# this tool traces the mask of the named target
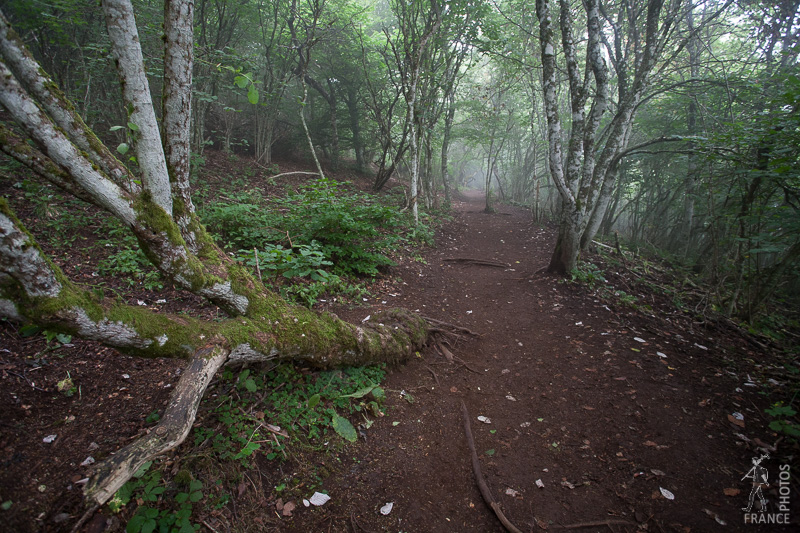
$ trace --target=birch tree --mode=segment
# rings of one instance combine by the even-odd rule
[[[420,152],[419,148],[421,113],[418,100],[421,70],[426,55],[430,52],[429,48],[430,42],[442,24],[442,7],[437,0],[415,0],[411,2],[393,1],[392,8],[397,18],[400,34],[394,38],[386,29],[386,34],[393,53],[402,83],[402,88],[407,107],[406,120],[409,130],[409,151],[411,174],[410,206],[416,223],[419,219],[418,206],[419,166]]]
[[[565,273],[575,268],[580,251],[588,246],[599,228],[607,207],[612,199],[619,162],[630,150],[628,146],[635,114],[653,81],[683,48],[690,33],[680,34],[678,22],[684,15],[686,2],[682,0],[650,0],[643,2],[624,0],[602,3],[598,0],[585,0],[582,13],[568,0],[559,0],[557,9],[554,0],[536,0],[536,11],[539,22],[540,50],[543,68],[542,80],[544,104],[548,127],[549,171],[561,198],[562,207],[558,239],[549,266],[550,272]],[[586,24],[585,50],[578,50],[582,35],[576,31],[575,21],[584,19]],[[569,98],[570,121],[562,121],[560,100],[565,93]],[[561,92],[559,53],[563,57],[568,89]],[[730,2],[720,7],[708,20],[714,19]],[[560,46],[556,39],[560,32]]]
[[[332,316],[292,306],[268,290],[216,245],[196,216],[189,188],[189,144],[193,47],[192,30],[193,3],[169,0],[164,5],[164,63],[161,125],[157,121],[142,58],[131,0],[102,0],[102,7],[120,80],[138,168],[127,168],[89,129],[71,104],[36,62],[0,12],[0,103],[17,124],[13,127],[0,123],[0,148],[44,178],[77,197],[115,216],[134,234],[150,261],[176,286],[212,301],[229,315],[228,320],[207,322],[183,316],[171,316],[101,298],[72,282],[43,252],[6,202],[0,199],[0,315],[8,319],[33,323],[53,331],[61,331],[100,342],[132,355],[185,358],[188,362],[164,416],[153,431],[98,465],[85,490],[87,507],[96,508],[108,500],[145,461],[181,443],[190,430],[204,390],[221,365],[282,359],[301,361],[320,367],[400,360],[421,347],[430,331],[425,319],[403,310],[388,311],[357,327]]]

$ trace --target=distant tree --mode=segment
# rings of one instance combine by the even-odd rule
[[[580,251],[588,246],[601,225],[606,210],[612,199],[619,162],[627,152],[635,116],[655,77],[662,73],[684,46],[691,32],[680,33],[679,22],[684,16],[686,7],[681,0],[649,0],[643,4],[632,0],[622,0],[608,4],[593,0],[587,0],[578,6],[567,0],[559,0],[557,10],[554,0],[536,0],[536,10],[539,21],[540,48],[543,71],[542,83],[544,106],[548,125],[549,171],[561,197],[561,214],[558,238],[549,267],[550,271],[564,274],[575,268]],[[569,96],[570,121],[562,120],[561,98]],[[575,29],[584,24],[587,29],[584,51],[579,51],[579,36]],[[563,91],[558,73],[562,67],[566,74],[567,90]],[[730,2],[719,7],[707,20],[711,20],[728,6]]]

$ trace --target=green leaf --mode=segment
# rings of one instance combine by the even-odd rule
[[[379,401],[384,400],[386,396],[383,388],[377,386],[372,389],[372,393],[375,399]]]
[[[189,490],[192,492],[200,490],[202,487],[202,482],[198,480],[192,480],[189,486]]]
[[[247,96],[248,100],[252,105],[256,105],[258,103],[259,99],[259,94],[257,90],[254,85],[250,85]]]
[[[142,532],[140,533],[152,533],[155,529],[157,524],[156,521],[151,519],[152,520],[147,520],[142,526],[140,531]]]
[[[22,337],[31,337],[43,330],[38,326],[30,324],[20,328],[19,332]]]
[[[257,391],[257,386],[255,382],[252,378],[250,378],[245,381],[244,385],[247,390],[252,393]]]
[[[249,81],[247,78],[241,75],[239,75],[234,78],[234,81],[235,85],[241,89],[245,88],[248,85]]]
[[[488,456],[493,456],[495,454],[495,450],[494,449],[490,449],[485,452],[485,454]]]
[[[145,474],[152,464],[152,461],[146,461],[133,475],[134,478],[141,478]]]
[[[0,509],[4,510],[2,511],[7,511],[12,507],[13,503],[11,500],[7,500],[0,504]]]
[[[376,388],[374,385],[371,385],[358,390],[352,394],[344,395],[339,396],[339,398],[361,398],[365,396],[371,392]]]
[[[177,503],[182,503],[186,502],[189,498],[189,494],[185,493],[186,492],[182,492],[177,494],[176,493],[175,500]]]
[[[118,126],[113,126],[108,130],[112,132],[120,130],[125,128],[123,127],[125,126],[121,126],[117,125]]]
[[[313,409],[315,407],[319,404],[321,398],[320,394],[314,394],[313,396],[309,398],[308,403],[308,407],[309,409]]]
[[[140,128],[136,124],[129,121],[127,124],[128,128],[133,131],[135,132],[139,131]]]
[[[193,492],[190,496],[190,501],[194,503],[198,502],[199,501],[203,498],[203,496],[202,492],[198,491],[197,492]]]
[[[261,445],[259,443],[249,442],[233,459],[238,459],[252,455],[256,450],[260,449]]]
[[[117,147],[116,151],[122,155],[125,155],[129,150],[130,146],[126,143],[122,143]]]
[[[126,528],[126,533],[139,533],[141,530],[143,525],[146,520],[145,516],[142,514],[137,514],[128,521]]]
[[[338,415],[334,414],[332,418],[332,427],[341,437],[350,442],[355,442],[357,439],[357,434],[355,429],[351,423],[346,419]]]

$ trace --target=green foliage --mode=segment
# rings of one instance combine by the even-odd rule
[[[275,276],[281,275],[286,278],[307,277],[314,281],[327,281],[331,276],[322,268],[333,265],[332,261],[327,261],[324,254],[315,240],[308,245],[299,245],[294,248],[284,248],[281,244],[276,245],[268,243],[263,246],[263,251],[247,250],[240,250],[237,259],[254,268],[258,267],[263,274],[268,272]]]
[[[381,367],[357,367],[311,374],[301,372],[292,365],[281,365],[264,372],[252,372],[246,368],[237,374],[227,368],[222,374],[223,382],[234,384],[229,393],[216,398],[212,415],[217,424],[194,429],[194,441],[196,446],[209,442],[214,455],[220,460],[238,462],[243,468],[249,468],[254,457],[259,453],[269,460],[285,458],[289,445],[319,447],[330,427],[348,441],[353,442],[358,438],[355,430],[345,415],[359,412],[366,422],[369,416],[382,416],[380,407],[385,397],[384,391],[377,385],[386,373]],[[288,436],[272,437],[273,432],[265,428],[264,412],[270,413],[269,424],[287,432]]]
[[[800,439],[800,426],[793,419],[798,412],[789,405],[785,405],[781,402],[777,402],[770,408],[764,411],[775,419],[768,424],[771,430],[787,435],[793,439]]]
[[[570,273],[571,277],[570,282],[585,284],[592,288],[594,288],[599,283],[605,283],[606,279],[601,269],[592,263],[586,262],[582,262]]]
[[[164,286],[159,272],[154,269],[140,248],[123,247],[98,263],[98,272],[101,274],[124,279],[132,286],[141,284],[146,290],[161,290]]]
[[[337,275],[375,276],[382,267],[394,264],[386,253],[404,244],[433,242],[433,231],[428,224],[413,225],[408,217],[398,212],[396,208],[384,205],[371,195],[349,192],[342,183],[326,179],[315,181],[282,199],[265,202],[257,191],[228,194],[224,200],[206,203],[199,211],[202,220],[212,232],[218,235],[231,247],[239,248],[238,259],[254,269],[258,266],[262,273],[293,280],[295,284],[281,289],[284,295],[310,305],[324,293],[349,288]],[[360,293],[360,288],[347,292]],[[258,250],[258,265],[254,249]]]
[[[117,513],[132,501],[141,502],[125,528],[127,533],[149,533],[156,531],[167,533],[192,533],[200,529],[200,524],[193,523],[191,519],[193,504],[200,502],[204,498],[201,481],[191,479],[191,474],[185,471],[181,471],[184,475],[175,479],[176,485],[182,485],[184,490],[170,486],[164,481],[162,471],[158,469],[151,470],[152,460],[142,466],[127,483],[120,488],[108,504],[110,511]]]

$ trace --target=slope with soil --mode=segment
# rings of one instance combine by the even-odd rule
[[[579,524],[590,530],[704,531],[722,528],[746,530],[743,511],[751,485],[744,477],[759,446],[777,442],[762,412],[768,401],[759,393],[784,384],[764,377],[773,356],[734,331],[708,322],[704,327],[667,308],[662,294],[642,294],[657,310],[654,315],[626,306],[584,286],[566,283],[542,273],[553,246],[553,230],[532,224],[527,210],[503,206],[493,215],[483,213],[481,195],[467,192],[455,206],[454,219],[437,234],[437,247],[416,260],[408,258],[392,271],[393,277],[374,284],[371,297],[362,306],[329,308],[356,323],[385,306],[404,306],[433,318],[462,326],[480,335],[453,340],[449,348],[457,358],[451,363],[432,345],[386,378],[386,414],[365,431],[357,444],[345,446],[339,456],[309,455],[262,469],[252,486],[262,493],[253,498],[246,482],[228,506],[199,518],[209,531],[391,531],[420,532],[503,531],[482,499],[473,476],[461,415],[461,401],[467,406],[483,474],[506,515],[524,532]],[[79,514],[80,483],[91,467],[80,464],[90,455],[100,460],[147,430],[146,417],[163,405],[180,372],[181,362],[125,358],[88,342],[76,341],[39,365],[32,356],[47,347],[42,337],[22,338],[13,325],[3,322],[0,379],[4,391],[0,427],[0,500],[14,502],[10,510],[0,512],[0,524],[10,531],[66,531]],[[300,494],[292,495],[298,507],[289,518],[277,513],[274,486],[303,467],[333,473],[322,483],[332,500],[321,507],[303,508]],[[166,304],[142,294],[146,306],[174,306],[212,318],[214,311],[166,292]],[[783,442],[766,464],[774,480],[784,456],[797,450]],[[87,531],[121,530],[118,519],[98,515]],[[68,376],[79,386],[71,399],[56,391],[55,385]],[[606,271],[610,283],[625,284],[624,272]],[[770,505],[775,506],[778,486],[766,490]],[[500,267],[468,261],[481,260],[510,265]],[[391,501],[394,506],[386,516],[378,511]],[[166,461],[180,463],[181,448]],[[50,434],[58,435],[53,443],[42,442]]]

